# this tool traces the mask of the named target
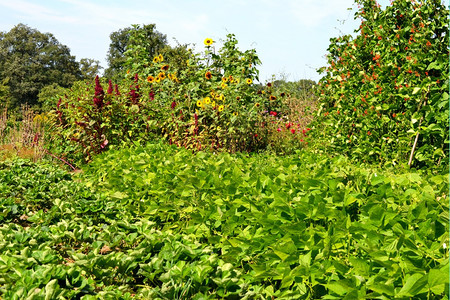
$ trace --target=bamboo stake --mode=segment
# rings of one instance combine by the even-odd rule
[[[423,116],[422,116],[419,122],[418,130],[416,135],[414,143],[411,151],[409,160],[408,165],[410,168],[412,163],[412,162],[414,155],[414,154],[417,144],[420,132],[420,127],[422,123],[423,119]],[[426,105],[426,99],[423,104],[423,106],[419,105],[419,107],[418,111],[420,111],[420,109]]]
[[[416,135],[414,143],[411,151],[409,160],[408,165],[410,168],[411,166],[411,165],[413,158],[414,154],[417,144],[419,136],[419,132],[420,128],[423,118],[423,116],[420,120],[419,125],[419,129]]]

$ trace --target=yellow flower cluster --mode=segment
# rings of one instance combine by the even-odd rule
[[[155,76],[149,75],[146,80],[150,83],[158,83],[162,81],[167,78],[175,82],[180,83],[179,79],[177,78],[176,73],[169,73],[166,75],[167,74],[163,71],[160,71],[157,76]]]
[[[221,95],[217,95],[213,92],[211,92],[211,97],[212,95],[213,99],[207,96],[201,100],[197,100],[196,105],[198,107],[202,109],[206,109],[209,107],[216,109],[220,112],[224,110],[224,105],[218,105],[214,99],[223,101],[224,97],[221,93]]]
[[[163,61],[164,59],[164,58],[160,53],[159,55],[154,57],[153,60],[154,63],[158,63]]]

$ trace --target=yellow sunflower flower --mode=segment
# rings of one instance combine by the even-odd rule
[[[150,75],[150,76],[147,77],[147,81],[150,83],[152,83],[156,80],[155,79],[154,77]]]
[[[218,107],[218,111],[221,112],[224,110],[224,106],[222,105],[221,105]]]
[[[224,89],[228,87],[228,85],[224,82],[221,83],[221,88]]]
[[[203,101],[205,104],[209,104],[211,101],[210,97],[205,97],[203,100]]]
[[[201,107],[199,108],[203,107],[203,104],[201,100],[198,100],[196,103],[197,107]]]
[[[238,116],[238,112],[233,112],[234,117],[235,116]]]
[[[160,78],[160,80],[164,80],[166,77],[165,73],[161,72],[158,74],[158,78]]]
[[[208,47],[212,45],[214,42],[211,38],[206,38],[204,41],[205,46],[209,46]]]
[[[226,83],[228,80],[228,78],[227,77],[224,77],[223,76],[222,81]]]
[[[158,63],[159,61],[159,57],[157,56],[156,55],[153,59],[153,63]]]
[[[215,108],[216,106],[216,102],[214,100],[212,103],[212,107]]]
[[[246,82],[248,85],[252,84],[252,79],[248,78],[247,77]]]
[[[162,55],[160,53],[158,57],[158,58],[161,63],[164,59]]]

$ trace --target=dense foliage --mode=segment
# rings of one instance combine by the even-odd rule
[[[20,123],[8,117],[7,110],[0,110],[0,143],[8,143],[0,146],[0,298],[9,299],[445,299],[449,298],[448,54],[448,10],[437,1],[396,0],[383,11],[373,0],[357,0],[362,25],[354,37],[345,36],[331,40],[328,66],[319,84],[306,80],[287,82],[281,79],[257,84],[259,59],[254,50],[240,51],[235,36],[230,34],[220,48],[211,38],[204,39],[205,51],[195,54],[185,46],[155,48],[155,41],[166,41],[152,26],[117,32],[117,46],[124,45],[113,80],[105,77],[76,82],[68,89],[54,82],[41,89],[38,98],[44,108],[55,108],[48,114],[34,115],[26,106]],[[36,163],[3,155],[3,146],[17,148],[22,144],[39,149],[75,170],[72,174],[47,161]],[[0,97],[10,97],[9,77],[0,80]],[[84,73],[95,74],[96,61],[84,60]],[[320,101],[316,119],[311,123],[316,104],[315,91]]]
[[[61,44],[51,33],[43,33],[24,24],[18,24],[8,32],[0,32],[0,99],[2,107],[6,106],[11,110],[17,110],[23,105],[33,106],[37,110],[42,110],[42,103],[38,100],[38,95],[42,89],[50,85],[55,85],[65,88],[69,88],[77,80],[89,78],[98,74],[101,68],[98,61],[90,59],[83,59],[79,62],[76,61],[74,56],[70,54],[70,49],[66,46]]]
[[[133,35],[140,34],[146,41],[144,48],[149,54],[150,57],[159,54],[160,51],[168,46],[166,35],[163,34],[157,31],[155,24],[146,24],[148,25],[128,27],[121,29],[110,34],[110,40],[111,40],[107,56],[108,67],[105,71],[104,76],[109,79],[116,79],[122,76],[126,70],[125,65],[127,58],[126,53],[130,47],[143,46],[137,41],[132,38]]]
[[[2,297],[6,299],[32,297],[102,299],[150,299],[268,299],[272,298],[312,299],[391,299],[395,298],[442,299],[448,294],[448,197],[448,175],[431,175],[424,173],[399,173],[397,169],[377,170],[366,166],[354,167],[344,157],[330,158],[305,153],[284,157],[199,152],[195,155],[186,150],[160,144],[117,151],[110,151],[96,158],[82,173],[74,177],[55,167],[21,161],[1,165],[0,176],[1,215],[0,228],[0,275]]]
[[[254,86],[253,81],[257,79],[258,71],[256,67],[259,60],[254,50],[240,51],[237,47],[237,41],[233,35],[229,35],[222,48],[216,53],[212,40],[205,39],[206,49],[204,53],[196,54],[177,47],[163,53],[174,56],[167,62],[163,54],[150,56],[146,35],[137,30],[130,38],[141,42],[135,43],[143,46],[129,46],[126,53],[128,69],[124,79],[116,84],[98,77],[92,82],[78,82],[60,94],[60,99],[53,114],[55,122],[55,140],[53,145],[61,145],[62,153],[68,155],[83,156],[88,162],[96,154],[106,151],[111,147],[125,144],[138,143],[142,144],[152,139],[163,138],[170,143],[197,151],[204,149],[235,151],[258,151],[278,142],[270,138],[272,132],[285,132],[291,136],[290,142],[298,148],[306,141],[308,128],[300,127],[301,120],[290,120],[285,103],[286,93],[279,88],[274,88],[271,83],[261,87]],[[188,59],[180,61],[175,59],[186,55]],[[179,51],[179,55],[174,55],[174,51]]]
[[[9,88],[9,97],[2,99],[3,104],[6,102],[10,108],[17,108],[22,104],[37,105],[37,96],[41,88],[52,83],[56,83],[64,87],[70,87],[72,83],[81,78],[78,62],[75,61],[75,57],[71,55],[68,47],[59,43],[55,37],[49,33],[42,33],[23,24],[19,24],[7,32],[0,32],[0,79],[4,80],[8,78],[6,83]]]
[[[350,155],[360,160],[375,162],[402,164],[423,168],[432,167],[436,165],[448,168],[449,152],[449,94],[449,41],[448,26],[449,10],[439,1],[434,0],[414,1],[398,0],[382,10],[375,0],[358,0],[359,10],[354,17],[361,19],[361,24],[354,37],[347,35],[332,40],[329,49],[328,59],[329,67],[322,69],[324,76],[320,81],[319,97],[323,104],[317,121],[320,126],[321,141],[327,141],[326,149]]]

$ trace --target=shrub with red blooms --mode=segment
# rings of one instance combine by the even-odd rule
[[[54,138],[65,144],[64,148],[71,149],[71,155],[77,160],[82,158],[86,161],[90,161],[93,156],[107,150],[112,145],[118,145],[135,141],[148,141],[154,139],[156,134],[160,135],[160,129],[156,128],[156,121],[158,114],[148,101],[140,101],[139,85],[136,76],[126,90],[126,85],[122,85],[123,93],[119,91],[119,86],[96,76],[93,84],[88,82],[87,87],[85,82],[76,82],[71,89],[66,90],[65,97],[61,97],[55,112],[55,123],[59,125],[59,135]],[[108,90],[105,94],[101,84],[108,84]]]
[[[327,57],[328,65],[320,70],[324,75],[319,84],[317,92],[321,105],[315,127],[317,146],[323,151],[346,154],[355,159],[384,164],[402,164],[417,168],[424,168],[440,166],[448,171],[449,141],[449,36],[448,25],[449,9],[439,1],[395,0],[384,9],[374,0],[357,0],[358,8],[355,17],[361,20],[361,25],[354,35],[346,35],[331,39]]]

